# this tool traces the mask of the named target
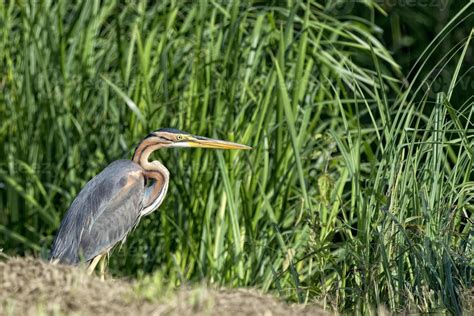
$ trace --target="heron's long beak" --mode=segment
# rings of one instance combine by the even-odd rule
[[[193,136],[191,141],[188,143],[190,147],[204,148],[219,149],[230,149],[247,150],[252,149],[252,147],[232,142],[215,139],[208,138],[199,136]]]

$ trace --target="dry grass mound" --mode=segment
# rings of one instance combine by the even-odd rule
[[[252,290],[215,290],[206,288],[182,289],[176,291],[170,295],[152,299],[146,298],[137,291],[136,283],[120,280],[107,280],[102,282],[98,277],[86,275],[84,271],[73,267],[58,265],[52,265],[36,259],[26,258],[12,258],[4,262],[0,262],[0,315],[32,315],[40,313],[53,314],[66,314],[83,315],[87,314],[114,315],[290,315],[327,315],[328,313],[316,306],[289,305],[268,295],[264,295]]]

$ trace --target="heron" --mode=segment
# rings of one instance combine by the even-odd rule
[[[127,236],[138,223],[142,217],[148,215],[158,209],[167,194],[170,174],[167,168],[159,161],[149,161],[150,155],[157,149],[191,147],[198,148],[247,150],[251,147],[237,143],[193,135],[176,129],[168,128],[163,128],[154,131],[147,135],[137,146],[131,160],[122,159],[113,162],[88,182],[73,201],[63,218],[56,236],[53,242],[49,259],[50,263],[59,263],[71,265],[86,264],[88,273],[92,274],[100,260],[101,263],[100,272],[104,279],[106,261],[112,248],[120,242],[124,242]]]

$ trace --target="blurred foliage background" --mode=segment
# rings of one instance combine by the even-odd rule
[[[396,312],[447,310],[457,314],[466,309],[466,291],[472,287],[474,258],[472,249],[473,195],[473,7],[472,2],[443,0],[415,1],[167,1],[135,1],[115,2],[9,1],[0,3],[0,215],[0,249],[7,255],[32,255],[46,258],[60,219],[85,183],[113,160],[130,157],[135,145],[150,131],[162,127],[178,128],[194,134],[236,141],[256,147],[252,152],[225,152],[198,150],[167,150],[155,154],[171,171],[170,193],[158,211],[143,220],[124,245],[115,250],[110,261],[110,272],[116,276],[143,277],[155,272],[164,277],[163,282],[174,285],[200,281],[233,287],[250,285],[298,302],[317,301],[337,310],[365,312],[381,304]]]

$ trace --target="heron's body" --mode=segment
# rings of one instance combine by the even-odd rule
[[[137,148],[132,160],[119,160],[112,163],[85,185],[73,202],[64,217],[51,249],[50,261],[74,265],[80,262],[89,262],[93,270],[98,260],[106,254],[120,241],[124,241],[127,235],[138,223],[141,217],[154,211],[160,206],[167,192],[169,180],[169,172],[159,161],[148,162],[149,155],[157,149],[165,147],[194,147],[232,149],[249,149],[243,145],[195,136],[180,131],[169,129],[162,129],[152,133],[145,138]]]
[[[112,163],[96,176],[88,182],[78,195],[63,219],[60,229],[54,242],[50,258],[68,264],[76,264],[83,260],[88,262],[124,239],[137,223],[142,215],[143,207],[147,196],[146,191],[146,185],[147,179],[141,166],[131,160],[119,160]]]

